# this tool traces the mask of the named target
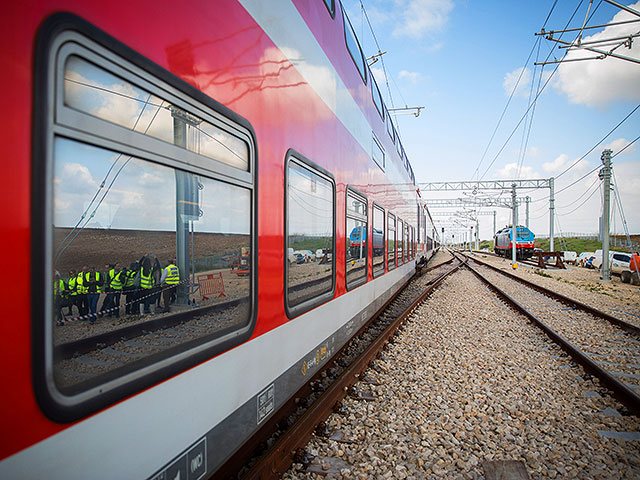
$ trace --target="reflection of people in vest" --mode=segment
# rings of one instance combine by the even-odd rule
[[[69,298],[68,299],[68,311],[67,316],[73,316],[73,306],[76,305],[76,299],[77,295],[76,286],[76,273],[74,270],[70,270],[69,274],[69,278],[67,284],[67,289]]]
[[[130,266],[129,270],[123,269],[125,273],[123,291],[125,295],[125,300],[126,306],[125,308],[126,314],[139,313],[139,309],[136,313],[134,307],[134,302],[136,298],[137,294],[137,288],[134,284],[134,279],[139,269],[137,262],[132,262]]]
[[[141,263],[141,266],[139,271],[140,283],[138,297],[144,304],[144,313],[146,314],[151,313],[150,308],[154,283],[151,260],[145,256]],[[139,311],[139,305],[135,311],[135,312]],[[141,302],[136,302],[137,306]]]
[[[61,279],[60,273],[56,271],[55,275],[54,286],[54,305],[56,316],[56,321],[59,322],[63,320],[64,316],[62,310],[63,306],[68,306],[67,300],[68,294],[64,280]]]
[[[103,278],[100,272],[96,272],[95,267],[91,266],[89,272],[85,276],[85,288],[87,295],[87,300],[89,311],[92,315],[90,319],[91,324],[96,320],[97,306],[103,283]]]
[[[162,276],[160,281],[163,287],[164,312],[169,312],[171,299],[175,294],[178,285],[180,281],[179,269],[174,263],[168,262],[167,267],[163,271]]]
[[[112,309],[109,313],[109,318],[113,315],[117,318],[119,318],[120,300],[122,291],[126,282],[127,271],[126,268],[119,270],[119,265],[117,262],[115,265],[115,272],[110,284],[112,299],[110,305]]]
[[[111,317],[114,315],[119,318],[119,308],[115,311],[115,307],[119,307],[120,304],[120,297],[124,284],[124,279],[121,280],[118,278],[121,273],[120,268],[120,264],[116,262],[115,264],[108,264],[106,270],[104,288],[106,295],[101,308],[100,311],[108,311],[108,316]]]
[[[87,266],[83,266],[82,270],[76,277],[75,285],[77,294],[75,301],[77,307],[79,311],[79,315],[86,315],[89,310],[88,305],[87,292],[87,288],[85,284],[85,279],[88,272]]]

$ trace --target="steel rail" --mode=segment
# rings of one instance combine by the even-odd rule
[[[267,420],[259,430],[236,451],[216,472],[215,476],[221,478],[235,478],[237,472],[241,470],[251,458],[256,457],[255,451],[271,437],[279,424],[288,417],[293,414],[298,407],[298,401],[311,393],[312,389],[310,385],[320,378],[324,372],[335,366],[337,361],[349,345],[348,340],[316,372],[304,385]],[[362,325],[352,338],[362,335],[370,326],[399,296],[415,277],[411,277],[373,314],[369,320]],[[431,268],[437,268],[444,264],[440,264]]]
[[[277,479],[291,466],[296,450],[307,444],[317,425],[331,414],[335,405],[345,397],[350,386],[357,382],[360,376],[368,367],[385,345],[407,318],[432,292],[446,277],[459,270],[465,262],[461,261],[458,265],[434,279],[429,287],[398,317],[369,345],[297,420],[275,443],[242,478],[243,480],[268,479]]]
[[[636,335],[640,335],[640,327],[613,316],[581,302],[549,289],[528,281],[516,275],[479,260],[475,258],[471,258],[474,262],[487,267],[507,277],[519,282],[524,285],[534,289],[542,293],[558,300],[570,306],[574,306],[593,315],[604,319]]]
[[[569,341],[539,319],[513,298],[499,288],[472,267],[467,262],[466,266],[482,281],[517,310],[528,318],[537,326],[541,329],[557,344],[589,373],[596,377],[608,388],[613,391],[614,396],[631,411],[636,415],[640,415],[640,396],[634,391],[621,382],[607,371],[601,367]]]

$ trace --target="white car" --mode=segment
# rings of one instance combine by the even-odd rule
[[[615,252],[610,253],[610,269],[611,273],[620,274],[624,271],[630,270],[630,266],[631,256],[630,254]]]
[[[564,262],[568,263],[575,264],[576,260],[578,257],[576,252],[574,251],[563,251],[563,258]]]

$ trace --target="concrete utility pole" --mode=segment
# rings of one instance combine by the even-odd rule
[[[525,196],[526,206],[526,220],[525,225],[528,229],[529,225],[529,217],[530,219],[529,213],[529,209],[531,197],[527,196],[526,198]]]
[[[476,230],[475,245],[475,249],[478,250],[479,250],[479,221],[477,216],[476,218]]]
[[[554,203],[555,205],[554,188],[554,177],[549,179],[550,199],[549,198],[550,203],[549,210],[550,223],[549,230],[549,236],[550,242],[549,251],[554,251],[554,216],[555,208]]]
[[[512,186],[512,205],[513,209],[512,218],[512,265],[516,265],[516,243],[517,235],[517,207],[516,186],[515,182]]]
[[[494,209],[493,214],[493,234],[495,234],[497,230],[496,229],[496,212]]]
[[[603,247],[602,270],[602,281],[611,281],[609,259],[610,233],[610,203],[611,157],[612,150],[605,149],[602,154],[601,159],[604,166],[600,171],[599,176],[604,182],[604,194],[603,217]]]

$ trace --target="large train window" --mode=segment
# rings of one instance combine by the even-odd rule
[[[385,108],[386,113],[385,118],[386,116],[386,120],[387,130],[392,143],[395,143],[395,130],[392,122],[391,117],[387,109]]]
[[[335,247],[335,184],[333,178],[326,172],[295,152],[290,151],[287,157],[286,182],[286,243],[285,274],[286,280],[285,303],[289,317],[295,316],[316,306],[333,297],[335,282],[335,262],[333,254]]]
[[[404,257],[403,253],[404,249],[404,223],[399,217],[397,220],[397,265],[402,265],[404,262]]]
[[[410,257],[410,233],[409,235],[410,226],[406,223],[405,222],[404,233],[404,254],[403,256],[404,262],[408,261]]]
[[[324,0],[324,2],[332,18],[336,17],[335,16],[335,0]]]
[[[373,134],[372,141],[372,157],[375,163],[384,171],[385,167],[385,153],[382,147],[375,134]]]
[[[361,48],[350,21],[347,16],[343,8],[344,29],[346,45],[350,55],[365,84],[367,83],[365,61]]]
[[[393,214],[389,213],[388,215],[387,228],[387,260],[388,270],[393,270],[396,266],[396,218]]]
[[[347,288],[352,288],[366,282],[367,274],[368,244],[367,232],[368,230],[368,207],[366,198],[354,190],[349,188],[346,195],[346,284]]]
[[[382,97],[380,91],[374,78],[370,70],[371,82],[371,86],[373,101],[380,116],[384,121],[384,111]]]
[[[384,259],[385,241],[384,231],[385,227],[384,214],[384,210],[374,203],[373,208],[372,243],[373,255],[372,268],[374,277],[384,273],[385,269]]]
[[[50,19],[38,42],[36,105],[38,112],[34,135],[34,210],[33,293],[33,321],[39,349],[36,355],[36,388],[44,410],[57,421],[73,420],[190,367],[248,339],[253,329],[255,306],[256,222],[255,137],[247,121],[75,17],[63,15]],[[62,29],[71,22],[76,24],[73,31]]]

